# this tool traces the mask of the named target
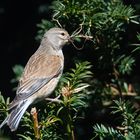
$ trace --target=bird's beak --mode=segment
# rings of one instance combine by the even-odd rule
[[[68,38],[68,42],[71,43],[75,40],[70,36]]]

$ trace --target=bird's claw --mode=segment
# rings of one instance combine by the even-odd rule
[[[59,99],[61,95],[58,95],[57,97],[53,99],[54,98],[45,98],[46,101],[54,102],[59,103],[63,102]]]

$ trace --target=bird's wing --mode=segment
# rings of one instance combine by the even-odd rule
[[[49,55],[49,56],[45,54],[42,54],[38,55],[33,55],[29,60],[25,68],[19,84],[19,86],[17,90],[17,94],[15,98],[11,104],[10,103],[10,108],[13,108],[15,105],[17,101],[18,103],[21,99],[22,100],[26,99],[35,93],[45,85],[53,78],[56,77],[62,72],[63,68],[61,59],[62,59],[61,57],[54,55]]]

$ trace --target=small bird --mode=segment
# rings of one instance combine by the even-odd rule
[[[70,41],[70,36],[66,30],[59,28],[52,28],[46,32],[43,37],[40,45],[36,52],[31,56],[25,67],[22,75],[19,81],[19,84],[17,89],[16,96],[12,102],[10,103],[9,108],[10,113],[2,123],[0,126],[0,129],[3,125],[7,124],[11,130],[12,131],[18,130],[17,129],[20,121],[27,108],[33,103],[35,103],[42,100],[46,98],[52,93],[56,86],[62,74],[64,65],[64,58],[62,50],[62,47]]]

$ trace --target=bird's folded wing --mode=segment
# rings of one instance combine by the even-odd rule
[[[17,94],[15,98],[11,104],[10,103],[10,108],[13,108],[17,103],[18,102],[22,100],[26,99],[31,96],[35,93],[45,85],[53,78],[58,76],[62,71],[62,66],[60,58],[58,56],[54,56],[53,54],[52,56],[42,55],[44,54],[36,56],[34,55],[33,55],[28,62],[25,68],[24,72],[20,81],[19,86],[17,90]]]

